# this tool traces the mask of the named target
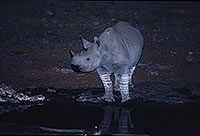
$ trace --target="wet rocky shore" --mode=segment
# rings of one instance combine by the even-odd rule
[[[161,83],[145,83],[135,84],[135,87],[131,89],[131,96],[132,100],[128,103],[122,104],[120,102],[120,96],[119,92],[115,92],[116,103],[108,103],[101,101],[98,97],[102,96],[104,92],[102,88],[71,90],[48,88],[37,88],[33,89],[29,88],[21,91],[17,91],[1,82],[0,121],[0,134],[51,134],[62,135],[60,134],[69,135],[128,135],[140,136],[173,135],[179,135],[186,136],[192,134],[197,134],[199,129],[199,120],[198,116],[200,113],[200,97],[198,93],[199,87],[198,85],[173,84]],[[179,128],[176,128],[178,124]]]
[[[35,104],[42,103],[46,101],[50,101],[67,99],[78,103],[99,104],[104,104],[105,102],[98,98],[104,95],[104,88],[83,89],[75,90],[77,89],[71,90],[60,89],[46,88],[36,88],[34,89],[28,88],[24,90],[16,91],[12,87],[8,86],[1,82],[0,87],[0,95],[1,113],[8,112],[13,109],[17,109],[16,105],[12,107],[12,104],[19,104],[19,109],[23,107],[23,103],[25,108],[28,107],[34,106]],[[130,89],[131,101],[133,104],[135,100],[136,101],[148,102],[161,103],[171,105],[185,104],[194,103],[200,103],[200,95],[199,90],[200,86],[193,84],[187,84],[189,85],[178,83],[174,84],[160,83],[139,83],[134,86],[135,87]],[[114,94],[116,101],[114,104],[119,104],[121,97],[120,92],[115,91]],[[10,107],[10,109],[6,109],[6,107]]]

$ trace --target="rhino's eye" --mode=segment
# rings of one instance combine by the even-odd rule
[[[85,59],[88,61],[90,61],[90,58]]]

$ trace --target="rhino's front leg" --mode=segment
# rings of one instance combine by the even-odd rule
[[[99,68],[98,70],[97,68],[97,71],[102,82],[104,86],[105,92],[104,97],[103,95],[102,99],[109,102],[115,101],[115,99],[113,93],[113,85],[112,81],[110,77],[111,74],[108,73],[103,71],[103,70]]]
[[[110,76],[110,74],[102,74],[104,75],[100,75],[100,77],[103,83],[105,89],[105,93],[103,97],[102,98],[106,101],[110,102],[115,101],[113,93],[113,86]]]
[[[120,91],[122,98],[121,103],[122,101],[122,103],[127,101],[130,100],[129,91],[129,81],[130,79],[129,74],[123,74],[120,76],[120,80],[119,85]]]

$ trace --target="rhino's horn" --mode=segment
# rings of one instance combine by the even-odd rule
[[[71,57],[74,57],[75,55],[75,54],[71,49],[69,50],[70,52]]]

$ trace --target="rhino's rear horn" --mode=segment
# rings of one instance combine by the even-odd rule
[[[75,56],[75,54],[70,48],[69,52],[70,50],[70,56],[73,57]]]

